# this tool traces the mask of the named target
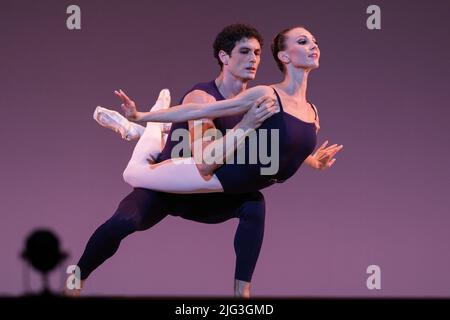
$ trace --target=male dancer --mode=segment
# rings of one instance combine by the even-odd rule
[[[98,228],[90,238],[83,254],[78,263],[81,271],[82,283],[100,265],[116,252],[122,239],[134,232],[149,229],[169,214],[204,223],[219,223],[238,217],[239,222],[234,241],[236,260],[234,289],[235,296],[250,297],[250,283],[259,254],[264,234],[265,207],[263,195],[259,192],[232,195],[223,193],[182,195],[163,193],[145,189],[137,188],[122,200],[113,216]],[[233,97],[246,89],[248,81],[255,78],[260,59],[262,37],[255,29],[247,25],[235,24],[227,27],[217,35],[214,45],[214,54],[221,67],[221,72],[214,81],[196,85],[183,97],[183,103],[194,102],[201,103]],[[243,116],[229,117],[212,121],[206,120],[201,122],[202,131],[215,127],[224,134],[226,129],[257,126],[257,122],[250,112]],[[187,128],[194,132],[194,122],[173,125],[165,146],[157,161],[162,161],[171,157],[171,150],[177,142],[171,140],[171,133],[178,128]],[[133,103],[129,99],[124,103]],[[199,168],[211,169],[205,166]]]

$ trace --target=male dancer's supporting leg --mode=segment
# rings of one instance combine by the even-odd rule
[[[115,254],[119,246],[122,239],[137,231],[147,230],[167,216],[164,200],[159,192],[143,189],[135,189],[130,194],[121,201],[115,213],[92,234],[78,263],[81,273],[81,279],[82,287],[84,286],[84,282],[91,273],[106,260]],[[65,291],[67,294],[72,293],[77,296],[80,293],[78,289],[73,292]]]
[[[89,240],[85,250],[78,263],[81,270],[81,279],[83,283],[91,273],[116,252],[121,242],[125,237],[134,232],[149,229],[163,219],[170,212],[185,219],[206,223],[220,223],[233,218],[239,218],[239,224],[235,234],[234,245],[236,256],[235,281],[235,295],[241,297],[248,297],[250,293],[250,284],[262,244],[264,232],[265,206],[264,199],[261,193],[230,195],[222,194],[184,195],[166,194],[144,189],[136,189],[122,201],[113,216],[96,230]]]
[[[176,201],[171,211],[185,219],[206,223],[220,223],[233,218],[238,218],[239,222],[234,239],[234,246],[236,257],[235,270],[234,293],[236,297],[250,297],[250,284],[257,262],[263,241],[265,222],[265,203],[263,194],[259,192],[243,194],[225,194],[221,193],[200,195],[177,195],[178,200],[183,199],[182,201]]]

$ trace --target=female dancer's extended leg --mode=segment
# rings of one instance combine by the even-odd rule
[[[129,184],[134,187],[150,189],[163,192],[178,193],[200,193],[223,192],[223,189],[218,178],[214,175],[209,178],[203,177],[199,172],[193,158],[176,158],[166,160],[160,163],[150,164],[149,161],[150,151],[155,149],[160,143],[161,131],[161,127],[159,123],[154,123],[148,122],[143,134],[136,145],[131,158],[123,174],[124,180]]]
[[[93,118],[102,126],[110,129],[120,134],[122,138],[129,141],[138,140],[143,134],[145,130],[145,126],[132,122],[125,118],[117,111],[98,106],[94,111]],[[170,92],[167,88],[160,91],[157,101],[151,108],[152,111],[155,111],[168,108],[170,107],[171,99]],[[162,123],[162,143],[161,150],[166,142],[168,132],[170,131],[171,123]]]
[[[166,141],[167,124],[150,122],[144,127],[129,121],[116,111],[111,110],[101,107],[97,107],[94,113],[94,119],[101,125],[120,133],[122,137],[127,140],[134,140],[139,137],[131,158],[123,174],[124,180],[133,187],[151,189],[157,191],[176,193],[202,193],[223,192],[223,189],[218,179],[215,175],[207,178],[201,175],[198,170],[193,158],[174,158],[155,164],[155,160],[160,153]],[[160,92],[157,102],[151,109],[154,111],[160,109],[164,109],[170,107],[170,93],[166,88]]]

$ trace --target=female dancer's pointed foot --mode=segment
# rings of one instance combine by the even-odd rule
[[[171,99],[170,93],[169,89],[162,89],[159,94],[158,98],[155,104],[152,106],[151,111],[156,111],[169,108],[170,107]]]
[[[93,117],[101,126],[108,128],[120,134],[122,138],[129,141],[139,139],[140,134],[135,128],[132,123],[116,111],[112,110],[99,106],[97,106],[94,112]]]
[[[162,89],[159,94],[158,98],[155,104],[151,107],[151,111],[155,111],[162,110],[166,109],[170,107],[171,99],[171,97],[169,89]],[[172,123],[160,123],[160,125],[162,136],[162,146],[164,146],[168,137],[168,133],[169,133],[171,129]]]
[[[151,111],[155,111],[162,110],[166,109],[170,107],[171,99],[171,97],[169,89],[162,89],[159,94],[158,98],[155,104],[152,106]],[[162,123],[160,124],[161,128],[161,132],[162,132],[164,139],[166,139],[166,135],[165,137],[164,134],[166,134],[170,131],[172,123]]]

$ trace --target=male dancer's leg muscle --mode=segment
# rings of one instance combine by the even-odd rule
[[[85,280],[94,270],[110,257],[113,256],[118,249],[121,241],[126,237],[134,232],[146,230],[150,228],[167,216],[167,209],[160,193],[154,191],[142,189],[136,189],[121,201],[116,211],[111,218],[110,218],[97,229],[90,238],[82,255],[78,263],[81,273],[81,280]]]
[[[263,241],[265,214],[265,204],[263,195],[259,192],[248,194],[231,195],[225,194],[185,195],[166,194],[144,189],[136,189],[122,201],[113,216],[98,228],[90,238],[83,254],[78,263],[81,271],[81,277],[83,281],[97,268],[117,251],[122,240],[133,232],[149,229],[167,216],[167,211],[186,219],[206,223],[219,223],[238,217],[239,221],[234,240],[234,245],[236,257],[235,280],[249,284],[252,278]]]
[[[234,246],[236,257],[235,279],[250,282],[258,259],[264,235],[265,217],[265,202],[264,197],[261,192],[254,192],[242,194],[228,194],[222,193],[198,195],[169,195],[178,201],[169,201],[174,204],[170,212],[185,219],[206,223],[220,223],[228,220],[232,218],[238,218],[239,222],[234,239]]]

